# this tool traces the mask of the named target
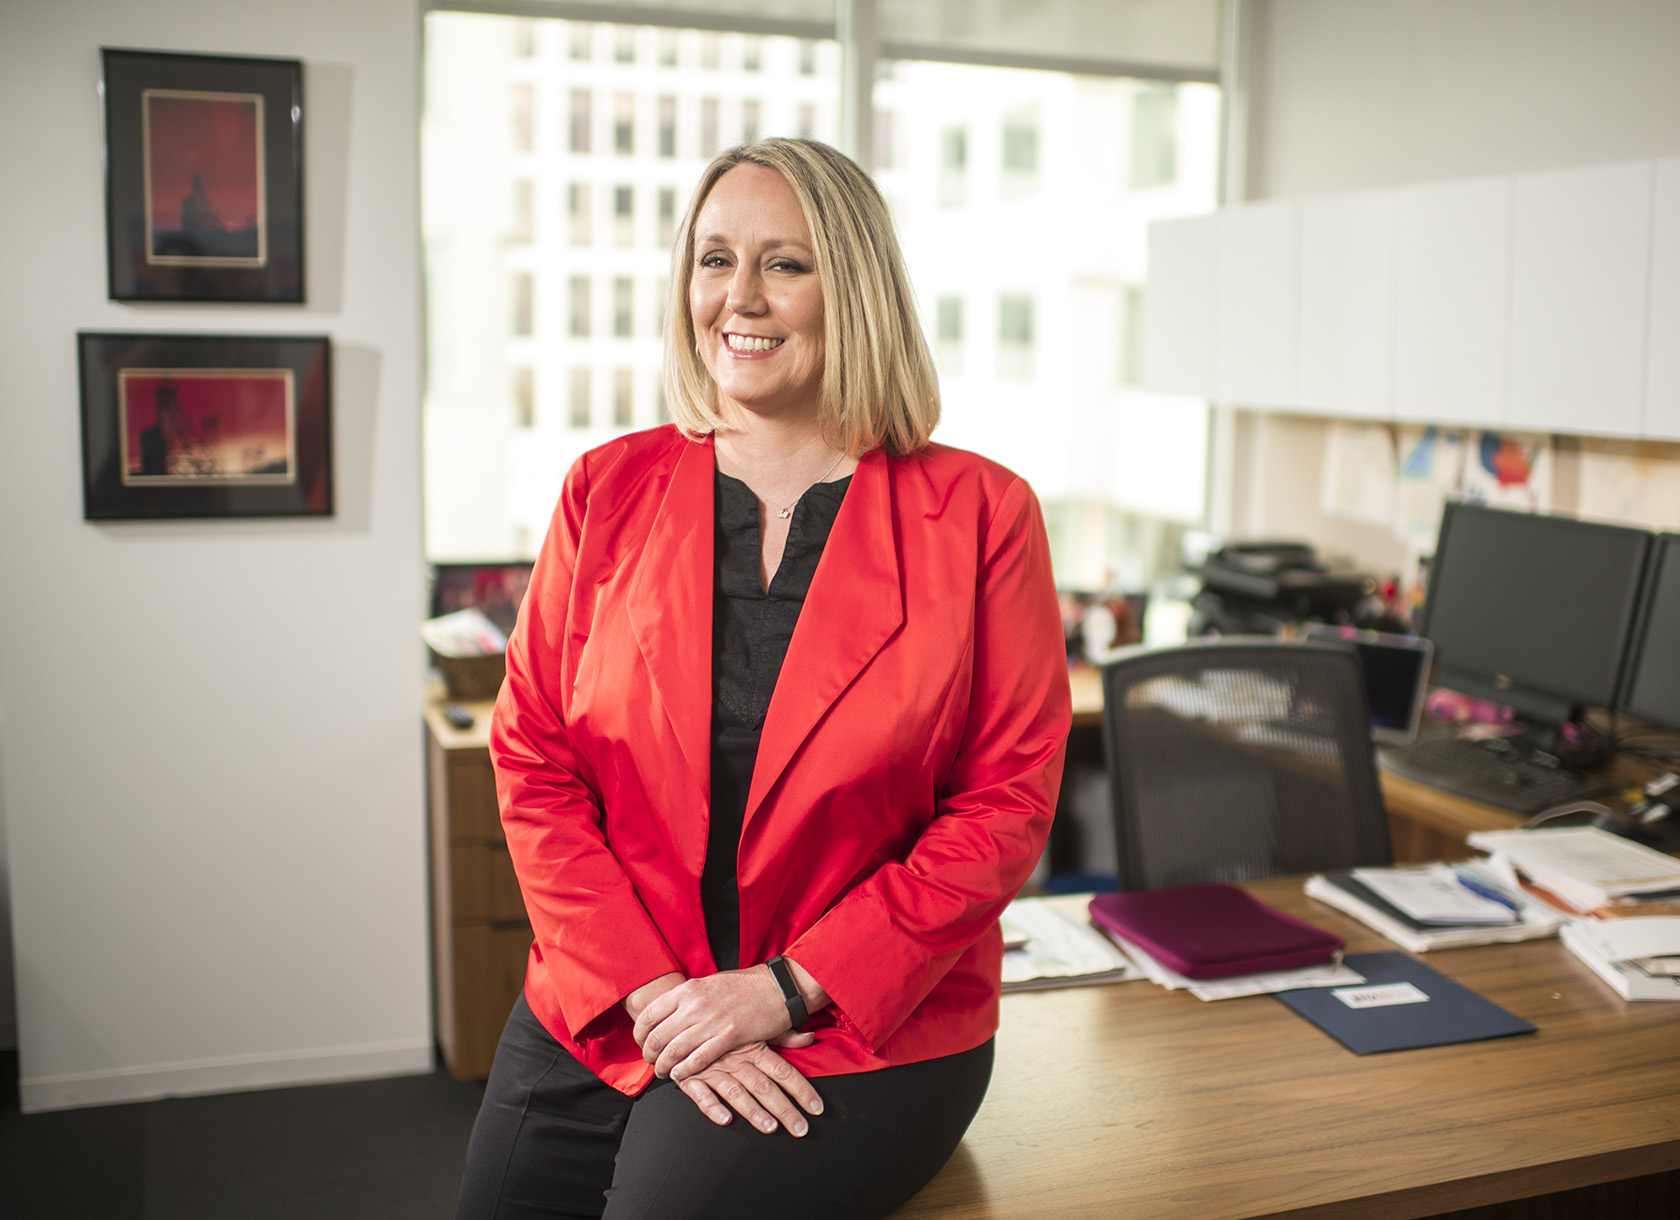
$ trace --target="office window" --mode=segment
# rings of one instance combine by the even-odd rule
[[[593,25],[581,22],[571,22],[569,26],[568,34],[569,40],[569,56],[573,61],[587,61],[593,58]]]
[[[614,62],[622,64],[630,64],[635,62],[636,39],[636,30],[634,26],[618,25],[612,28],[614,33],[613,54]]]
[[[809,76],[816,74],[817,50],[817,43],[813,40],[801,39],[798,45],[798,74]]]
[[[521,178],[513,183],[509,237],[515,244],[529,244],[534,240],[535,220],[535,184],[531,179]]]
[[[942,371],[952,375],[958,375],[962,372],[964,336],[964,302],[960,296],[948,295],[938,297],[936,304],[936,348]]]
[[[513,148],[519,152],[529,152],[535,149],[535,89],[530,83],[517,83],[512,86],[510,111],[511,115]]]
[[[965,125],[951,125],[940,131],[939,204],[943,207],[962,206],[967,197],[968,151],[968,133]]]
[[[625,248],[634,244],[633,186],[619,185],[614,188],[613,197],[614,205],[614,235],[615,245]]]
[[[658,132],[657,151],[659,157],[667,159],[675,158],[677,154],[677,100],[675,96],[664,95],[658,98]]]
[[[569,332],[572,337],[587,338],[591,332],[591,282],[589,276],[575,275],[569,279]]]
[[[535,398],[533,369],[527,365],[515,366],[513,373],[513,386],[515,413],[515,426],[524,429],[532,429],[535,425]]]
[[[620,368],[614,371],[613,425],[618,428],[630,428],[633,423],[633,387],[634,381],[632,369]]]
[[[759,139],[761,124],[761,103],[755,100],[748,100],[742,102],[742,143],[752,143]]]
[[[667,277],[662,277],[651,284],[651,298],[655,303],[655,312],[654,335],[663,337],[667,316],[669,282]]]
[[[1121,379],[1125,386],[1137,386],[1142,384],[1142,355],[1144,327],[1144,292],[1140,286],[1128,283],[1123,290],[1123,321]]]
[[[587,153],[591,151],[592,95],[588,90],[573,90],[570,94],[570,150],[575,153]]]
[[[578,247],[588,247],[592,242],[592,215],[590,186],[586,183],[573,182],[568,185],[568,233],[570,245]]]
[[[677,193],[674,188],[662,187],[658,189],[657,202],[657,240],[660,247],[669,248],[674,242],[678,223],[677,208]]]
[[[1131,153],[1129,182],[1132,188],[1138,190],[1171,185],[1177,180],[1178,120],[1178,89],[1170,84],[1154,84],[1138,89],[1133,98]]]
[[[679,48],[677,31],[661,27],[656,34],[658,64],[662,67],[671,68],[678,66],[679,60]]]
[[[634,121],[635,95],[628,93],[617,93],[614,100],[614,150],[617,155],[628,156],[634,154]]]
[[[799,103],[797,110],[797,133],[800,139],[810,139],[815,137],[817,118],[815,105],[810,103]]]
[[[512,297],[511,330],[515,337],[530,337],[534,332],[534,279],[530,272],[515,272],[512,278]]]
[[[1034,367],[1035,301],[1029,294],[1004,294],[998,298],[998,357],[997,370],[1000,377],[1012,379],[1032,378]]]
[[[719,100],[715,98],[704,98],[701,102],[701,156],[711,158],[719,149]]]
[[[1001,129],[1000,152],[1000,190],[1005,197],[1017,197],[1031,193],[1037,186],[1039,171],[1039,108],[1036,103],[1017,107],[1003,114]]]
[[[514,54],[521,58],[532,58],[536,51],[536,24],[534,20],[514,18],[512,36]]]
[[[613,332],[615,338],[632,338],[633,300],[633,282],[630,277],[621,276],[614,279],[614,299]]]
[[[742,49],[741,60],[743,72],[757,73],[763,70],[763,38],[752,36],[744,36],[742,40]]]
[[[568,423],[572,429],[588,429],[591,424],[591,368],[584,366],[571,368],[569,378],[568,411]]]
[[[701,31],[699,38],[699,57],[701,69],[716,70],[720,67],[720,35],[713,31]]]
[[[898,112],[892,109],[879,108],[874,111],[874,150],[876,169],[881,170],[891,170],[901,168],[899,131],[900,123]]]

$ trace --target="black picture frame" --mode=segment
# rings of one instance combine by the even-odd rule
[[[333,509],[330,340],[318,335],[201,335],[82,331],[78,336],[81,392],[84,514],[86,520],[292,516],[331,516]]]
[[[103,48],[102,52],[105,135],[108,296],[114,301],[304,302],[302,66],[299,60]]]

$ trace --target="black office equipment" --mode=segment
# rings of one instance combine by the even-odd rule
[[[1571,770],[1568,743],[1559,730],[1585,707],[1618,707],[1651,534],[1631,528],[1452,502],[1443,517],[1420,634],[1434,642],[1436,685],[1511,707],[1526,727],[1520,737],[1492,742],[1433,738],[1381,751],[1382,766],[1401,775],[1509,809],[1529,813],[1596,792],[1601,786]]]
[[[1186,570],[1202,579],[1202,589],[1194,598],[1189,634],[1273,634],[1288,625],[1305,620],[1348,622],[1366,595],[1369,579],[1362,574],[1332,571],[1306,543],[1268,541],[1228,543],[1209,553],[1201,563],[1188,566]]]
[[[1667,534],[1656,539],[1634,645],[1630,652],[1622,710],[1666,728],[1680,729],[1680,534]]]
[[[1349,646],[1329,642],[1239,638],[1194,641],[1174,647],[1129,649],[1102,670],[1104,694],[1103,727],[1115,822],[1120,890],[1133,891],[1206,882],[1227,882],[1392,862],[1387,823],[1372,756],[1359,659]]]
[[[1426,697],[1433,647],[1427,639],[1341,626],[1308,623],[1301,628],[1302,637],[1341,640],[1352,645],[1360,658],[1364,677],[1372,741],[1388,743],[1410,742],[1416,735]]]

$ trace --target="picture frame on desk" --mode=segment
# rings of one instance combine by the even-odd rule
[[[108,296],[115,301],[151,300],[300,303],[305,299],[303,261],[302,65],[299,60],[103,48]]]
[[[324,336],[199,335],[85,332],[78,335],[81,394],[84,520],[292,516],[330,516],[333,511],[330,341]]]

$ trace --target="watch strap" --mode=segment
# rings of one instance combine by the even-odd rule
[[[792,1024],[792,1028],[796,1030],[805,1024],[809,1016],[804,1000],[800,993],[787,960],[781,954],[770,958],[766,963],[782,994]]]

